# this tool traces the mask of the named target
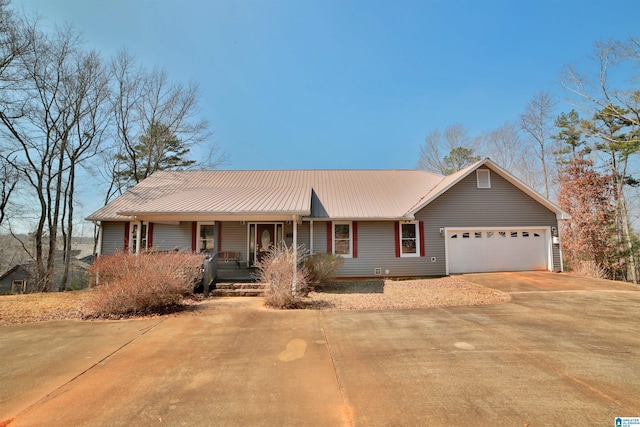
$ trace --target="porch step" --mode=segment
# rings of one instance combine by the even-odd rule
[[[268,285],[261,283],[217,283],[214,290],[210,291],[210,295],[215,296],[230,296],[234,297],[247,296],[264,296]]]

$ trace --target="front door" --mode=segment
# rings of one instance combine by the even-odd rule
[[[256,238],[257,254],[256,254],[258,263],[267,255],[268,251],[275,246],[275,224],[258,224],[256,230],[257,234]]]

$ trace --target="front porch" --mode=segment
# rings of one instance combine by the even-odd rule
[[[242,266],[238,268],[229,267],[225,266],[223,267],[219,266],[217,272],[217,276],[215,280],[216,283],[226,282],[241,283],[250,283],[258,281],[256,274],[257,274],[257,269],[253,267],[246,267]]]

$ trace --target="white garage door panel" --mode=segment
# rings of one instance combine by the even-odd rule
[[[540,229],[514,229],[507,230],[447,230],[447,248],[449,264],[449,273],[459,273],[501,271],[548,270],[545,231]]]

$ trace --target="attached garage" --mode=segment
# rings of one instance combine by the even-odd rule
[[[445,229],[446,242],[445,246],[447,259],[447,274],[479,272],[508,271],[552,270],[551,246],[549,236],[549,228],[531,227],[519,228],[511,228]]]

